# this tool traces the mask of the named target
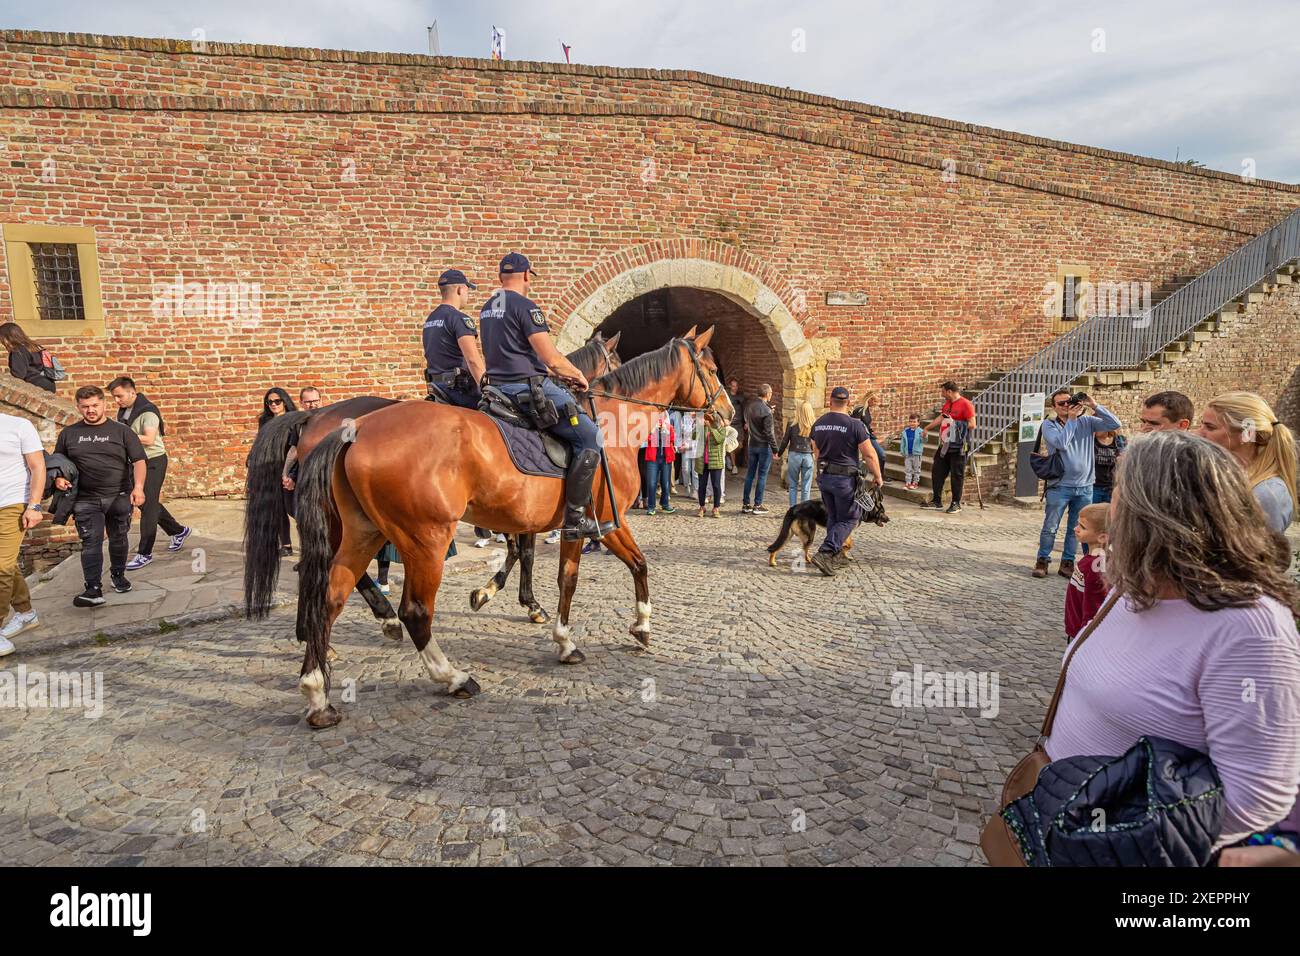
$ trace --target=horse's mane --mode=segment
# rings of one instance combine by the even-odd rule
[[[674,338],[657,349],[637,356],[627,361],[617,369],[594,380],[592,384],[598,383],[608,392],[627,396],[634,395],[653,382],[661,380],[676,372],[684,360],[684,351],[677,346],[689,345],[685,339]],[[708,347],[700,350],[701,357],[712,357]]]
[[[579,370],[586,374],[599,368],[604,358],[607,347],[601,338],[596,337],[566,356]]]

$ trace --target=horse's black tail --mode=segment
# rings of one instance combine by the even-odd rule
[[[294,411],[275,417],[259,430],[250,452],[247,465],[246,500],[244,535],[244,576],[245,616],[251,619],[263,619],[269,612],[278,580],[280,561],[279,528],[283,506],[282,483],[283,468],[291,439],[308,415],[307,411]]]
[[[781,550],[784,546],[790,535],[791,529],[795,519],[795,508],[791,507],[787,511],[777,538],[775,542],[767,548],[769,554],[773,554]]]
[[[334,553],[330,532],[331,522],[338,518],[332,495],[332,479],[336,462],[356,435],[350,424],[333,432],[323,439],[300,466],[296,511],[301,547],[296,633],[299,641],[305,643],[306,651],[302,675],[320,669],[325,681],[325,694],[329,693],[330,671],[327,656],[327,603],[330,567]]]

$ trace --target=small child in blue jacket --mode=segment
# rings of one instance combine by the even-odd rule
[[[905,479],[907,489],[914,489],[918,487],[921,474],[925,435],[920,427],[918,415],[913,414],[909,416],[909,425],[900,434],[900,451],[904,459]]]

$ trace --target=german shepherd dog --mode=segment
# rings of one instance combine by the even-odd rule
[[[768,549],[770,566],[776,566],[776,557],[789,538],[793,529],[801,541],[805,561],[811,563],[812,549],[818,527],[826,528],[828,520],[825,504],[819,499],[811,499],[787,509],[777,540]],[[875,506],[870,513],[864,513],[861,520],[881,526],[890,520],[885,513],[883,495],[877,490],[874,496]],[[845,554],[852,548],[852,534],[844,541],[843,550]]]

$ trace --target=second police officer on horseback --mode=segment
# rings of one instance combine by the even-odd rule
[[[571,455],[565,481],[564,538],[600,537],[602,530],[586,509],[591,502],[592,485],[600,459],[601,440],[597,424],[579,407],[573,395],[550,378],[555,376],[585,392],[589,385],[584,375],[554,346],[543,311],[528,297],[531,276],[535,274],[527,257],[512,251],[501,260],[499,272],[500,289],[490,297],[479,314],[487,383],[529,410],[535,424],[569,444]]]

